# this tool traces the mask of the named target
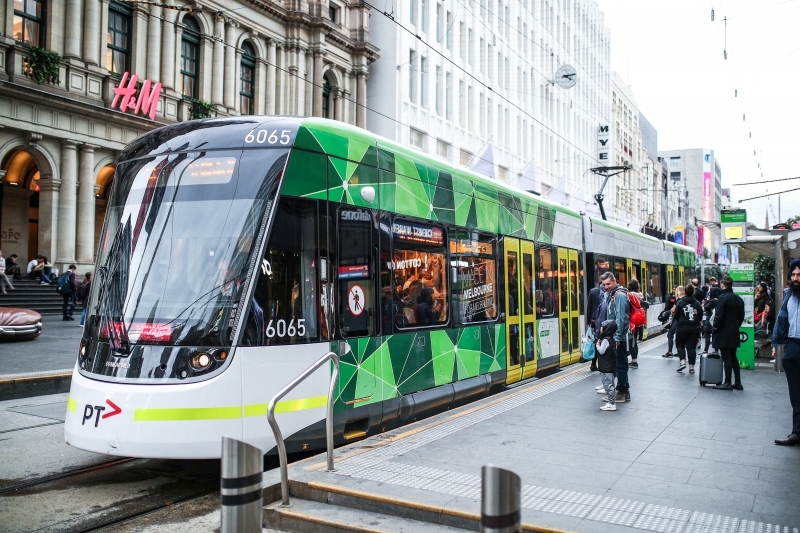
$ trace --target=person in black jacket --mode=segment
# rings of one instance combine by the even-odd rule
[[[672,349],[673,349],[674,339],[677,327],[677,322],[674,318],[674,314],[672,311],[678,299],[685,295],[683,286],[676,286],[672,294],[668,294],[665,301],[665,310],[672,312],[668,328],[667,336],[668,344],[668,351],[661,357],[668,358],[672,358],[673,354]]]
[[[606,395],[602,400],[606,402],[601,408],[601,410],[608,411],[616,411],[616,394],[614,386],[614,379],[617,365],[616,358],[616,343],[613,337],[617,330],[617,323],[613,320],[606,320],[601,323],[600,332],[595,343],[596,358],[598,361],[598,368],[601,373],[601,377],[603,389]]]
[[[63,276],[68,276],[70,292],[62,293],[63,303],[62,312],[63,316],[62,320],[67,321],[74,320],[73,314],[76,303],[76,286],[74,273],[77,268],[75,264],[70,264],[68,270]]]
[[[674,319],[677,323],[676,335],[675,339],[680,362],[677,372],[682,372],[686,367],[687,351],[690,370],[690,374],[694,373],[696,358],[697,342],[699,338],[703,313],[703,309],[695,297],[695,287],[689,283],[685,288],[685,296],[676,302]]]
[[[703,321],[702,334],[704,341],[703,354],[714,353],[716,352],[709,352],[709,348],[711,344],[712,325],[711,322],[713,313],[717,303],[718,298],[721,293],[721,289],[717,286],[713,286],[709,289],[707,297],[703,304],[702,304],[705,316]]]
[[[600,304],[604,294],[601,282],[598,282],[598,286],[592,288],[589,292],[586,313],[585,311],[585,316],[589,318],[591,327],[594,331],[596,328],[596,323],[595,323],[599,309]],[[590,369],[591,372],[597,371],[597,359],[596,357],[591,360]]]
[[[717,301],[713,326],[713,334],[712,346],[720,351],[724,365],[725,381],[713,388],[720,390],[743,390],[740,373],[740,368],[736,353],[737,349],[740,345],[740,327],[744,319],[744,304],[743,299],[733,292],[733,281],[728,275],[721,279],[722,292]],[[731,385],[731,375],[732,371],[736,381]]]

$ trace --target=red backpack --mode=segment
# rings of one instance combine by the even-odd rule
[[[647,321],[646,311],[642,307],[638,297],[633,293],[629,291],[628,296],[630,307],[630,319],[629,324],[630,332],[634,333],[637,327],[646,325]]]

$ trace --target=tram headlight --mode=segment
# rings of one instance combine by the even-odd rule
[[[207,369],[210,365],[212,361],[211,357],[208,353],[204,352],[200,352],[193,355],[190,360],[190,364],[193,369],[197,371],[201,371]]]

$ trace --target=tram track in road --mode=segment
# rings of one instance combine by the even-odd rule
[[[2,532],[40,531],[73,533],[95,531],[144,516],[174,505],[210,495],[219,491],[219,460],[170,460],[121,458],[113,461],[16,484],[0,490],[0,513],[4,518],[0,528]]]

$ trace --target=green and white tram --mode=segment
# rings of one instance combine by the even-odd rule
[[[321,119],[282,117],[237,117],[188,122],[160,128],[134,141],[120,157],[103,230],[87,320],[72,381],[65,429],[67,442],[85,450],[124,456],[176,458],[219,458],[223,434],[272,451],[275,444],[266,419],[268,402],[276,392],[328,351],[348,343],[351,349],[342,355],[335,410],[335,440],[339,444],[416,420],[579,361],[587,286],[603,267],[625,274],[620,280],[644,275],[655,303],[693,258],[690,251],[615,226],[459,168],[342,123]],[[330,371],[320,369],[277,405],[276,413],[290,452],[324,447],[324,416]]]

